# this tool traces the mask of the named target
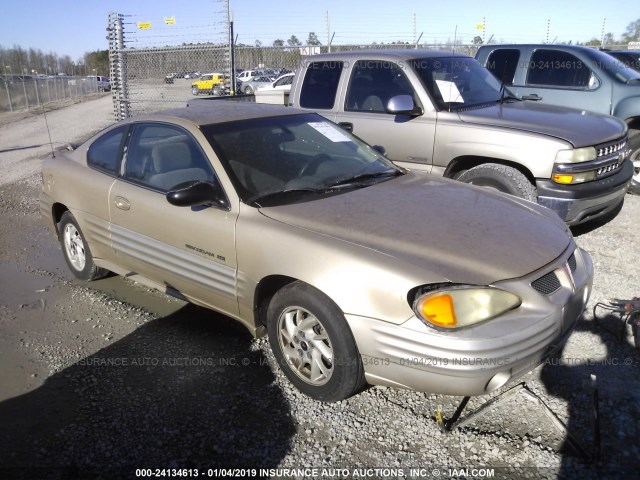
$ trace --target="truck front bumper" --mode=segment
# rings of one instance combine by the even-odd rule
[[[626,193],[633,175],[633,164],[627,159],[620,170],[613,175],[596,181],[573,185],[561,185],[547,179],[539,179],[535,181],[538,193],[538,203],[554,211],[570,226],[577,225],[604,215],[616,208],[622,201]]]

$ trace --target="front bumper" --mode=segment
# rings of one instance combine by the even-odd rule
[[[441,394],[467,396],[486,394],[534,369],[550,355],[563,346],[586,305],[592,288],[593,268],[590,255],[573,246],[549,266],[522,278],[497,283],[493,285],[518,295],[523,299],[521,307],[481,324],[456,331],[443,332],[427,327],[415,316],[399,326],[379,320],[351,315],[346,316],[361,354],[367,383]],[[553,293],[545,295],[535,290],[530,283],[554,272],[561,286]],[[575,271],[568,273],[568,262],[575,250]]]
[[[633,173],[633,164],[627,159],[620,170],[613,175],[596,181],[573,185],[565,185],[557,184],[550,180],[535,180],[538,193],[538,203],[554,211],[570,226],[576,225],[596,218],[606,214],[617,207],[623,200],[629,186]]]

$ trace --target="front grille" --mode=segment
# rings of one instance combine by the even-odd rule
[[[568,263],[571,273],[575,273],[577,266],[576,262],[575,253],[573,253],[569,258],[567,263]]]
[[[558,290],[561,286],[560,282],[557,276],[554,272],[549,272],[531,283],[533,288],[540,293],[545,295],[549,295],[553,293]]]
[[[609,156],[618,152],[624,151],[626,144],[626,139],[619,141],[613,142],[596,146],[597,157],[598,159],[603,158]]]

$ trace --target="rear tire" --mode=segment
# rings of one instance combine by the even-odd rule
[[[105,276],[110,272],[95,265],[89,246],[76,221],[71,212],[67,211],[62,216],[59,225],[59,238],[66,263],[73,274],[79,279],[87,281],[95,280]]]
[[[303,393],[314,399],[326,402],[340,401],[351,396],[361,390],[365,384],[363,365],[352,333],[342,312],[331,299],[310,285],[297,281],[284,287],[275,294],[269,305],[267,313],[267,328],[271,347],[280,367],[291,383]]]
[[[537,200],[536,189],[523,173],[512,167],[500,164],[488,163],[477,166],[466,171],[459,176],[457,180],[467,183],[492,189],[509,194],[534,202]]]

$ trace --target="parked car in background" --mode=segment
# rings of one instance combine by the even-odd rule
[[[640,50],[616,50],[618,51],[602,50],[604,51],[611,56],[612,56],[621,62],[626,66],[640,72]]]
[[[242,92],[246,94],[253,94],[257,90],[262,87],[269,87],[274,79],[266,76],[261,76],[259,77],[254,77],[250,80],[246,81],[242,81]]]
[[[525,99],[548,104],[568,107],[615,116],[624,121],[629,129],[629,139],[627,147],[630,151],[630,158],[637,168],[640,161],[640,72],[627,67],[611,57],[609,53],[586,47],[566,45],[485,45],[480,47],[475,58],[490,70],[500,82],[504,83],[514,95]],[[637,171],[635,181],[637,185]]]
[[[191,86],[193,95],[197,95],[205,93],[213,94],[216,87],[220,87],[224,85],[226,81],[225,75],[221,73],[208,73],[203,75],[197,80],[193,82]]]
[[[194,71],[190,71],[188,72],[184,72],[184,78],[187,79],[193,79],[201,77],[200,72]]]
[[[258,86],[257,90],[268,90],[283,91],[289,93],[291,89],[292,82],[294,77],[294,73],[288,73],[279,77],[275,80],[269,85]]]
[[[623,200],[633,173],[633,166],[627,159],[627,130],[623,122],[613,117],[515,99],[478,61],[464,55],[441,51],[411,49],[358,51],[323,54],[307,57],[299,66],[288,100],[289,105],[319,113],[366,141],[384,149],[387,157],[402,167],[425,171],[518,196],[551,208],[569,225],[583,223],[614,210]]]
[[[97,90],[100,92],[104,92],[112,90],[111,89],[111,85],[109,77],[101,76],[87,76],[87,78],[91,81],[95,81]]]
[[[177,73],[173,72],[166,75],[165,75],[164,79],[164,83],[169,84],[173,84],[175,79],[177,78]]]
[[[235,77],[244,83],[249,81],[258,76],[264,76],[264,72],[261,70],[245,70]]]
[[[321,401],[337,401],[359,392],[367,383],[452,395],[479,395],[489,393],[529,372],[565,343],[589,299],[593,272],[591,257],[577,246],[564,223],[551,211],[522,199],[396,167],[374,149],[317,114],[284,107],[243,102],[218,101],[213,108],[191,107],[127,119],[92,137],[76,149],[43,161],[41,211],[52,232],[58,236],[68,267],[78,279],[93,280],[112,272],[237,319],[255,336],[267,333],[279,367],[300,391]]]

